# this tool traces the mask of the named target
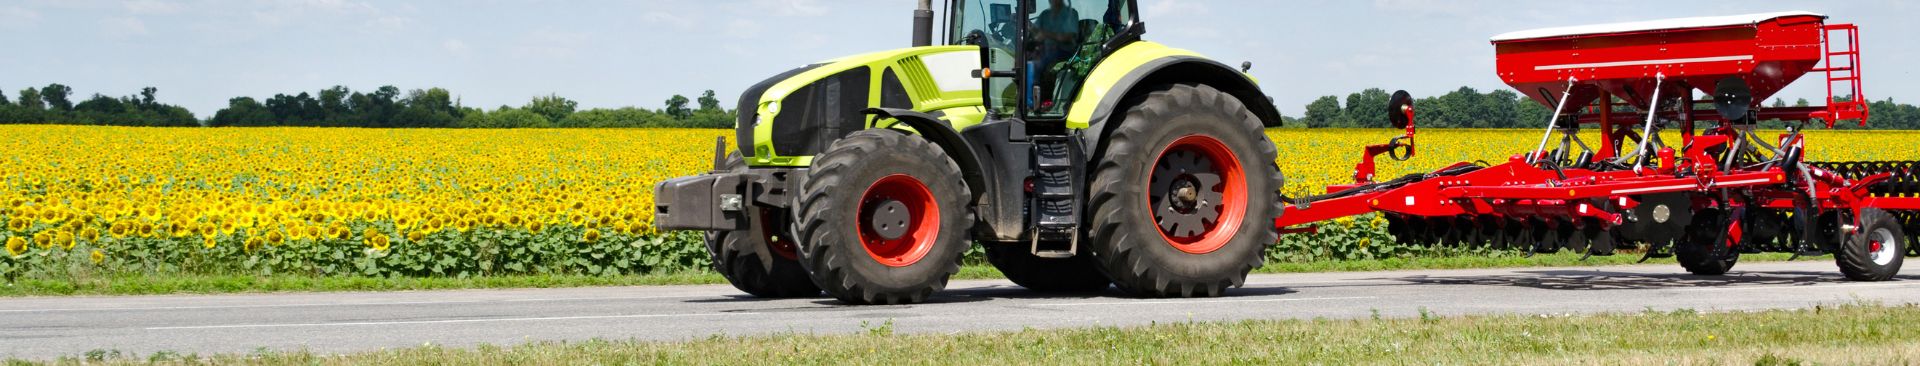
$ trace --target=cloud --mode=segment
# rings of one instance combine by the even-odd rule
[[[360,24],[359,31],[370,33],[394,33],[408,29],[417,23],[414,19],[389,12],[369,2],[341,0],[292,0],[275,2],[250,12],[254,21],[262,25],[275,27],[301,23],[330,24]],[[330,19],[326,17],[339,17],[344,19]]]
[[[511,53],[517,57],[545,59],[570,59],[578,55],[579,51],[589,45],[590,35],[586,33],[557,31],[543,29],[530,32],[520,38],[515,46],[511,47]]]
[[[134,14],[172,14],[179,13],[181,9],[181,5],[177,3],[160,0],[135,0],[124,3],[126,10]]]
[[[107,36],[111,38],[130,38],[145,35],[149,33],[144,22],[139,19],[130,17],[108,17],[100,21],[100,30]]]
[[[748,8],[779,16],[802,16],[806,17],[819,16],[827,14],[827,8],[815,0],[757,0]]]
[[[695,23],[690,19],[669,13],[657,11],[650,11],[643,14],[641,18],[643,22],[665,25],[684,30],[692,28]]]
[[[29,9],[18,7],[0,7],[0,27],[11,28],[26,28],[31,27],[37,24],[40,17],[39,13]]]
[[[746,39],[756,38],[761,32],[762,27],[759,23],[745,19],[736,18],[727,22],[725,29],[722,30],[722,34],[728,37]]]
[[[1160,0],[1143,7],[1141,17],[1149,21],[1167,16],[1189,16],[1206,15],[1210,13],[1210,9],[1205,3],[1187,0]]]
[[[448,39],[442,42],[442,48],[447,52],[458,55],[465,55],[470,51],[470,47],[463,41],[456,39]]]

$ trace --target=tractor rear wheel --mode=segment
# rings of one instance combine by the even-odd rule
[[[1093,292],[1103,290],[1110,286],[1111,282],[1099,269],[1097,265],[1088,254],[1083,254],[1067,258],[1044,258],[1033,255],[1029,246],[1025,243],[989,243],[984,245],[987,260],[1009,280],[1027,289],[1042,292]]]
[[[752,211],[750,221],[759,225],[758,230],[720,231],[705,232],[705,243],[711,257],[713,268],[739,290],[758,297],[775,298],[815,296],[820,293],[798,261],[794,243],[782,224],[786,219],[786,211],[765,208]],[[727,156],[725,170],[739,172],[747,168],[737,152]]]
[[[1262,264],[1264,248],[1278,240],[1274,222],[1282,210],[1275,193],[1283,184],[1275,164],[1276,148],[1263,132],[1261,122],[1238,99],[1205,84],[1169,84],[1132,97],[1126,113],[1119,115],[1096,162],[1090,188],[1088,249],[1115,286],[1135,296],[1164,297],[1218,296],[1228,287],[1242,285],[1248,272]]]
[[[1905,249],[1901,247],[1904,235],[1898,221],[1885,211],[1873,208],[1865,208],[1860,211],[1859,221],[1861,226],[1858,233],[1850,235],[1843,241],[1834,254],[1837,263],[1843,274],[1850,279],[1860,281],[1882,281],[1892,279],[1898,272],[1904,260]]]
[[[942,149],[918,136],[887,129],[857,131],[837,141],[814,158],[808,178],[798,195],[794,232],[800,237],[800,261],[816,285],[833,297],[853,304],[901,304],[921,302],[945,286],[950,276],[958,271],[963,252],[972,244],[966,232],[971,219],[965,206],[971,200],[959,168]]]

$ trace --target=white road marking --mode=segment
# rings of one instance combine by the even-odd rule
[[[1145,301],[1109,302],[1091,302],[1057,303],[1027,304],[1031,306],[1090,306],[1113,305],[1149,305],[1172,304],[1234,303],[1259,302],[1277,302],[1300,301],[1329,300],[1368,299],[1377,298],[1372,296],[1362,296],[1358,297],[1332,297],[1310,298],[1279,298],[1243,299],[1194,300]]]
[[[703,313],[681,314],[643,314],[621,315],[582,316],[504,318],[462,319],[408,321],[339,322],[327,323],[280,323],[188,326],[148,327],[144,330],[181,330],[204,329],[259,328],[353,326],[437,324],[501,322],[570,320],[613,319],[688,317],[704,317],[746,315],[756,315],[759,313],[742,312],[740,313]]]
[[[1772,286],[1740,286],[1697,288],[1673,289],[1673,291],[1728,291],[1761,290],[1800,289],[1829,289],[1852,288],[1900,287],[1909,287],[1920,286],[1920,283],[1865,283],[1861,284],[1807,285]]]
[[[267,304],[216,305],[178,306],[126,307],[80,308],[24,309],[0,309],[0,313],[82,312],[95,311],[149,311],[227,309],[248,308],[277,308],[310,307],[417,305],[497,303],[525,302],[566,301],[595,300],[634,300],[680,298],[709,297],[717,295],[703,295],[636,296],[628,297],[585,297],[563,298],[535,298],[479,300],[413,301],[390,302],[330,303]]]

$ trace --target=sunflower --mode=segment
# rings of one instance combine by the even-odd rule
[[[535,232],[541,232],[544,228],[545,224],[541,221],[537,220],[528,221],[526,227],[528,231]]]
[[[139,227],[137,231],[139,236],[144,237],[152,237],[156,230],[155,226],[149,223],[143,223],[145,222],[139,224]]]
[[[28,242],[23,237],[15,236],[10,238],[6,242],[6,249],[11,255],[18,256],[24,254],[28,248]]]
[[[312,226],[306,226],[303,235],[302,234],[303,239],[315,239],[319,238],[325,234],[323,229],[317,225]]]
[[[426,232],[422,230],[415,230],[408,233],[407,236],[408,241],[413,242],[419,242],[425,239],[426,235]]]
[[[44,249],[51,249],[54,245],[53,239],[51,234],[43,231],[33,235],[33,242],[41,248]]]
[[[109,224],[108,229],[108,234],[113,234],[113,238],[127,238],[127,222],[123,222],[123,220],[115,220],[114,224]]]
[[[73,234],[72,233],[62,230],[60,231],[56,231],[53,236],[54,244],[62,246],[66,249],[70,250],[74,248],[77,243]]]
[[[594,229],[590,228],[584,232],[582,237],[583,241],[591,243],[591,242],[595,242],[601,238],[601,233],[598,229]]]
[[[91,250],[90,258],[93,263],[97,265],[103,263],[105,256],[103,252],[99,249]]]
[[[286,235],[281,232],[277,230],[268,232],[265,236],[265,241],[269,244],[277,246],[283,244],[286,239]]]
[[[79,238],[89,241],[96,241],[100,238],[100,233],[98,229],[94,227],[88,227],[79,231]]]
[[[17,217],[10,220],[7,227],[12,231],[23,232],[29,229],[31,222],[24,218]]]
[[[340,222],[336,222],[329,227],[327,237],[339,240],[345,240],[350,239],[352,233],[350,228]]]
[[[215,236],[208,236],[203,239],[203,247],[207,249],[214,249],[217,245],[217,241]]]
[[[248,253],[254,252],[261,248],[264,241],[260,236],[253,236],[255,237],[250,237],[243,242],[243,250]]]
[[[386,235],[377,233],[377,232],[367,238],[367,244],[373,249],[377,251],[385,251],[389,249],[391,244],[390,240]]]

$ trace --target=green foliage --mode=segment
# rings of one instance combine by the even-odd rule
[[[693,112],[688,106],[689,101],[686,97],[679,95],[675,95],[665,101],[665,107],[663,111],[676,119],[686,119],[691,117]]]
[[[553,127],[552,122],[543,115],[528,110],[504,107],[488,113],[475,113],[472,118],[464,119],[461,123],[463,127],[484,128],[544,128]]]
[[[1340,125],[1352,125],[1348,122],[1345,112],[1339,104],[1339,98],[1332,96],[1322,96],[1306,106],[1305,116],[1302,120],[1308,128],[1325,128]]]
[[[0,250],[0,274],[9,282],[25,279],[76,281],[91,278],[131,275],[253,275],[265,277],[287,275],[329,277],[471,277],[517,275],[582,275],[597,276],[704,271],[711,264],[698,232],[672,232],[661,234],[631,234],[606,228],[566,225],[545,226],[534,232],[520,227],[426,230],[401,230],[391,219],[353,223],[343,236],[298,237],[278,232],[241,230],[216,235],[210,243],[194,235],[115,235],[103,232],[97,239],[77,238],[70,247],[50,240],[61,228],[37,222],[26,230],[0,229],[0,244],[18,236],[28,244],[16,255]],[[390,240],[385,248],[376,247],[374,235]]]
[[[576,112],[577,102],[552,94],[545,96],[536,96],[524,106],[521,108],[541,115],[552,121],[563,121],[570,115]]]

